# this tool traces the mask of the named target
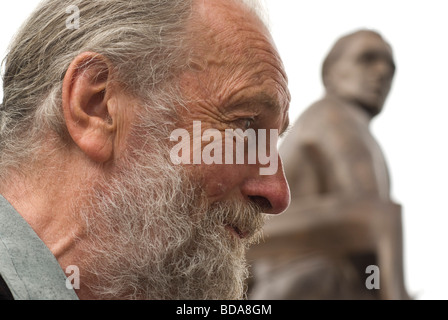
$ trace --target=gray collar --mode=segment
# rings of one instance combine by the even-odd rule
[[[66,276],[53,254],[28,224],[3,196],[0,195],[0,273],[5,281],[16,300],[77,300],[78,298],[73,289],[67,289],[66,284]]]

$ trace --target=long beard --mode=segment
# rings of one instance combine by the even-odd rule
[[[83,269],[88,275],[89,279],[95,279],[89,289],[98,297],[110,299],[162,299],[166,300],[183,299],[240,299],[245,298],[246,289],[245,285],[248,274],[245,253],[248,246],[259,239],[264,221],[264,216],[258,207],[241,201],[213,203],[209,203],[198,182],[189,177],[183,167],[172,165],[156,151],[149,154],[141,154],[125,161],[112,177],[98,184],[94,193],[90,197],[89,206],[82,211],[82,216],[88,227],[88,241],[84,251],[87,258]],[[241,238],[237,236],[239,230],[246,231],[245,237]]]

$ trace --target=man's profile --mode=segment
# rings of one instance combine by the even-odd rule
[[[395,65],[391,46],[376,32],[369,30],[361,30],[339,38],[328,54],[322,66],[322,77],[326,92],[325,96],[305,110],[288,133],[280,148],[286,176],[291,190],[291,204],[286,213],[266,225],[266,242],[252,249],[250,255],[254,262],[255,283],[252,292],[252,299],[367,299],[388,298],[399,299],[407,297],[403,283],[401,213],[400,207],[391,201],[389,175],[385,160],[380,148],[370,131],[370,120],[380,113],[390,90],[395,70]],[[366,287],[367,269],[378,265],[381,272],[381,290],[372,290]]]
[[[245,259],[246,248],[258,239],[266,214],[279,214],[289,206],[289,190],[280,160],[275,174],[260,175],[261,164],[175,164],[170,161],[171,132],[180,128],[192,133],[194,121],[200,121],[202,130],[216,129],[223,134],[226,129],[264,129],[284,131],[288,124],[289,93],[284,68],[255,1],[229,0],[206,1],[198,0],[109,0],[105,1],[73,0],[69,4],[79,9],[80,24],[72,28],[67,28],[67,1],[49,0],[41,3],[19,31],[11,44],[3,65],[3,100],[0,110],[0,292],[2,298],[25,299],[237,299],[245,298],[245,280],[248,274]],[[79,290],[66,288],[66,270],[79,271]]]

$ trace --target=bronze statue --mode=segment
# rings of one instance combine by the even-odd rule
[[[249,252],[253,276],[249,298],[254,299],[407,299],[403,273],[401,207],[391,200],[389,174],[382,151],[369,130],[371,119],[380,113],[390,90],[395,70],[392,48],[378,33],[368,30],[361,30],[338,39],[323,63],[322,76],[327,95],[304,111],[282,143],[280,150],[284,163],[284,170],[291,189],[291,205],[285,213],[270,220],[265,227],[265,240]],[[373,289],[369,284],[370,268],[376,268],[379,283]]]

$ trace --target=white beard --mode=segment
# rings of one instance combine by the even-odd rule
[[[93,196],[91,189],[89,205],[80,213],[88,227],[88,241],[84,248],[86,258],[83,272],[89,273],[89,279],[97,279],[88,287],[97,297],[111,299],[240,299],[245,298],[248,270],[245,258],[245,252],[248,246],[259,238],[264,221],[264,216],[259,208],[254,205],[238,201],[209,204],[198,183],[188,177],[183,167],[173,165],[157,152],[137,155],[133,151],[134,157],[124,160],[113,176],[98,183]],[[231,233],[225,225],[232,225],[241,230],[250,230],[250,235],[242,239]]]

